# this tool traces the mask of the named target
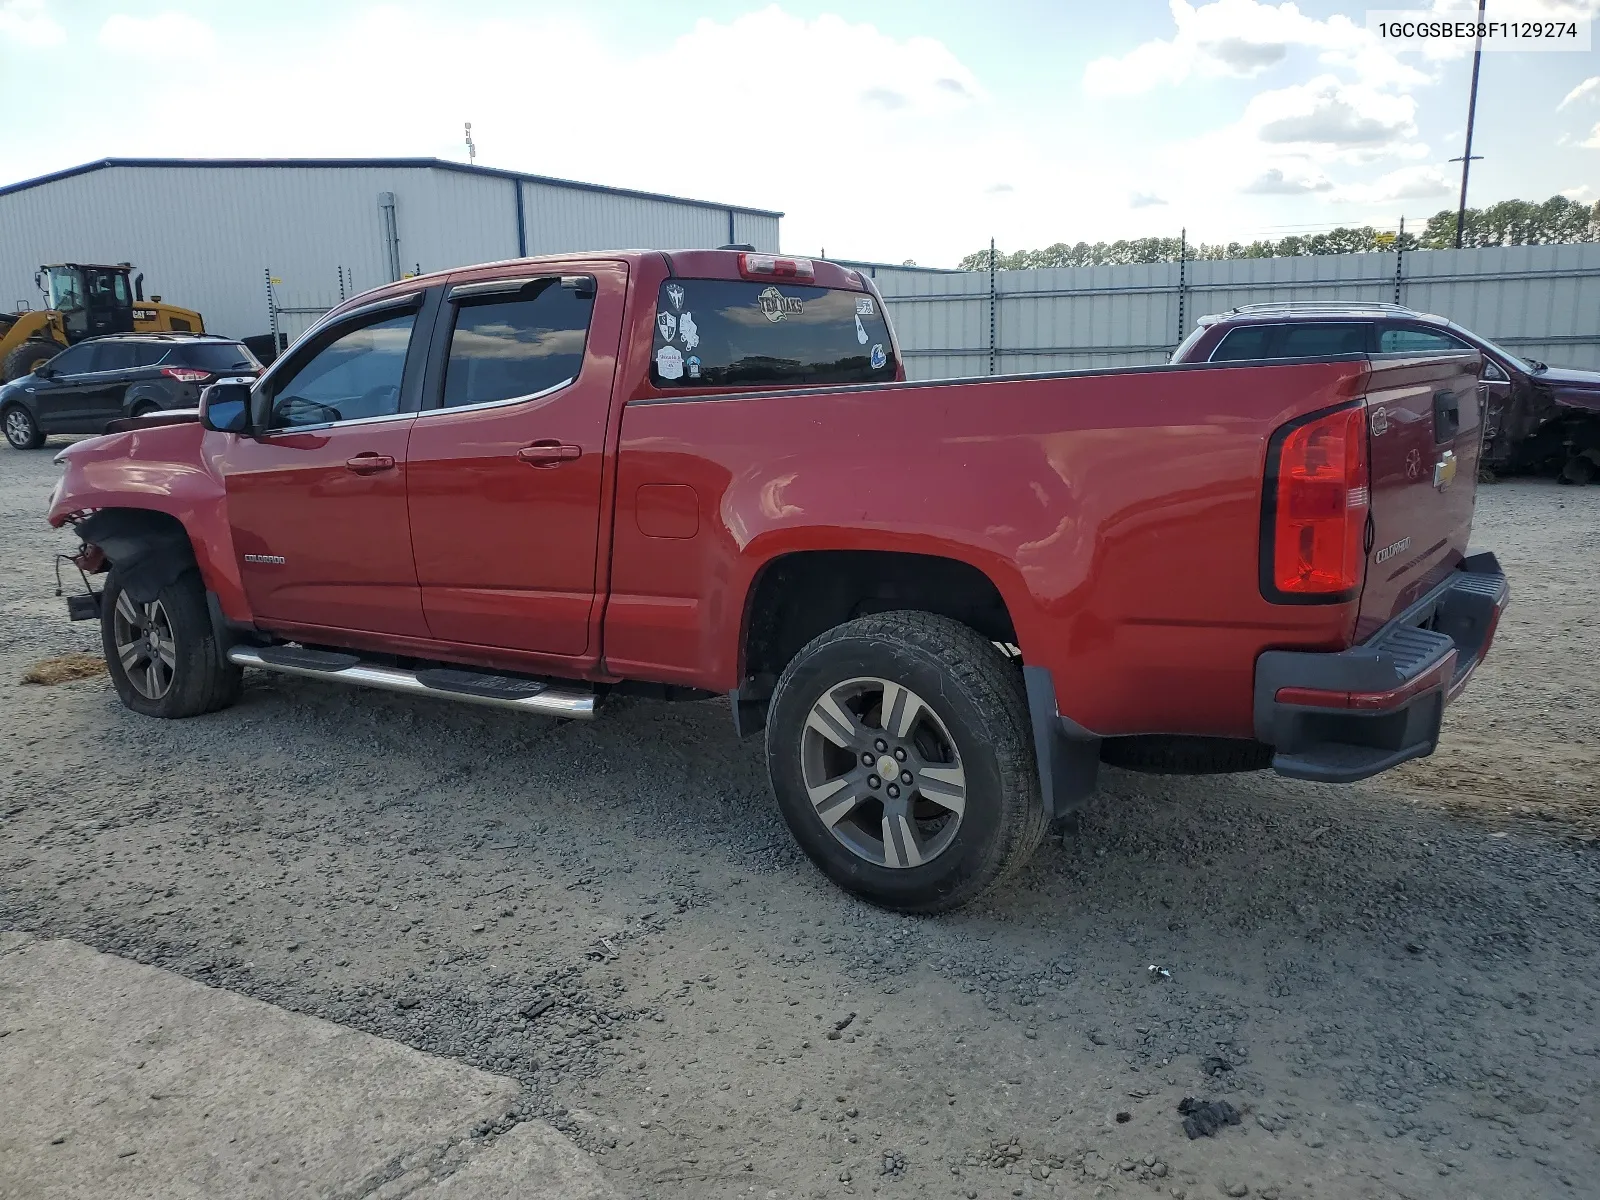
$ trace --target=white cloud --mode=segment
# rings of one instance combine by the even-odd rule
[[[109,17],[100,30],[99,42],[102,47],[123,54],[144,56],[167,56],[209,52],[215,49],[216,37],[211,28],[203,22],[184,13],[165,12],[146,17],[116,14]]]
[[[1169,202],[1161,197],[1152,193],[1135,191],[1129,197],[1129,207],[1135,209],[1162,206],[1166,206]]]
[[[1329,74],[1293,86],[1256,95],[1245,109],[1244,122],[1255,127],[1259,140],[1274,145],[1305,144],[1333,149],[1369,152],[1391,149],[1416,135],[1414,99],[1407,95],[1393,95],[1358,84],[1346,84]]]
[[[1180,84],[1191,76],[1252,78],[1285,61],[1293,48],[1316,50],[1322,63],[1351,70],[1360,79],[1372,86],[1415,86],[1429,81],[1425,74],[1400,62],[1393,51],[1348,17],[1336,14],[1324,21],[1302,14],[1294,3],[1267,4],[1259,0],[1217,0],[1196,6],[1185,0],[1169,0],[1176,31],[1171,38],[1149,40],[1123,55],[1093,60],[1085,70],[1084,87],[1090,95],[1129,95],[1145,92],[1163,84]]]
[[[1584,203],[1588,203],[1591,197],[1595,195],[1595,188],[1590,185],[1581,185],[1570,188],[1562,189],[1559,194],[1573,201]]]
[[[1588,77],[1572,89],[1557,106],[1557,112],[1586,97],[1600,92],[1600,75]]]
[[[0,45],[11,42],[34,50],[62,44],[66,41],[66,30],[48,14],[44,0],[0,0]]]
[[[1349,184],[1340,188],[1335,198],[1340,201],[1379,204],[1408,200],[1428,200],[1453,194],[1459,183],[1459,174],[1443,166],[1428,164],[1401,168],[1390,172],[1367,184]]]
[[[1332,191],[1334,184],[1323,175],[1315,173],[1297,177],[1288,177],[1281,168],[1270,168],[1238,190],[1246,194],[1287,196]]]
[[[1600,149],[1600,124],[1596,124],[1588,138],[1579,144],[1585,148]]]

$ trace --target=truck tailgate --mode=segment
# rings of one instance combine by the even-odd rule
[[[1354,638],[1360,643],[1443,580],[1465,557],[1471,529],[1482,433],[1482,398],[1478,375],[1481,360],[1474,354],[1424,356],[1374,355],[1367,387],[1370,445],[1372,538]]]

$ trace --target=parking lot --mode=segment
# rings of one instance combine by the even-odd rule
[[[737,742],[724,704],[619,703],[594,725],[566,724],[254,674],[238,707],[189,722],[146,721],[121,707],[104,677],[47,687],[17,682],[35,660],[99,646],[97,627],[67,624],[50,557],[74,544],[41,519],[57,470],[44,452],[0,452],[0,721],[7,750],[0,779],[0,927],[68,938],[516,1078],[525,1090],[489,1137],[526,1115],[544,1116],[590,1151],[622,1194],[646,1196],[1043,1196],[1480,1197],[1593,1195],[1600,1166],[1600,848],[1600,628],[1596,622],[1600,490],[1514,480],[1481,489],[1475,543],[1499,551],[1515,595],[1492,655],[1450,717],[1438,756],[1345,790],[1255,775],[1180,780],[1110,771],[1076,831],[1051,839],[1012,885],[951,916],[915,920],[872,910],[827,884],[795,848],[770,798],[759,741]],[[1231,1100],[1245,1117],[1212,1138],[1187,1139],[1176,1106],[1185,1096]]]

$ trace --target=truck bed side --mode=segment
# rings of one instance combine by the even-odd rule
[[[1054,672],[1062,714],[1098,735],[1160,731],[1250,737],[1252,666],[1263,648],[1340,649],[1353,637],[1356,603],[1293,606],[1267,603],[1257,585],[1264,455],[1272,432],[1290,419],[1363,396],[1370,367],[1362,360],[1162,368],[754,394],[633,400],[621,425],[611,593],[605,620],[605,666],[617,674],[724,690],[739,684],[747,600],[757,576],[780,558],[822,549],[947,555],[984,573],[1004,599],[1024,660]]]

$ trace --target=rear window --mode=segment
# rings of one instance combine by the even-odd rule
[[[175,345],[161,360],[162,365],[186,366],[218,373],[240,370],[257,371],[261,369],[261,365],[244,345],[237,343],[197,343]]]
[[[1228,361],[1314,357],[1366,353],[1368,326],[1362,322],[1294,322],[1278,324],[1245,326],[1234,329],[1225,337],[1211,357],[1211,361]]]
[[[865,293],[775,282],[671,279],[659,289],[650,381],[659,388],[888,382],[895,378],[897,365],[885,318],[876,299]]]

